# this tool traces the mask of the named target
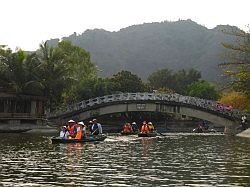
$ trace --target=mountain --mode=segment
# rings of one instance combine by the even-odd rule
[[[225,61],[221,57],[225,52],[221,43],[224,42],[231,42],[235,40],[232,35],[223,34],[222,30],[233,31],[239,29],[228,25],[219,25],[213,29],[209,29],[190,20],[180,20],[175,22],[170,22],[166,21],[158,23],[146,23],[139,25],[134,25],[120,30],[116,32],[111,32],[101,29],[87,30],[79,36],[75,33],[67,37],[62,38],[62,40],[69,40],[74,44],[83,48],[90,52],[92,57],[92,61],[101,69],[101,75],[106,76],[112,75],[122,70],[128,70],[137,74],[145,80],[151,73],[159,69],[166,68],[176,70],[187,68],[194,68],[202,72],[202,78],[206,80],[220,82],[222,73],[217,65]],[[48,40],[48,44],[52,46],[56,45],[61,40],[57,39]]]

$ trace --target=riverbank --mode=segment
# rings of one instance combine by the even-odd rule
[[[250,128],[246,129],[248,130],[243,131],[240,133],[235,136],[237,136],[241,137],[250,138]]]

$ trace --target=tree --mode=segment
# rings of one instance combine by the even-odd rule
[[[250,28],[248,32],[239,31],[227,33],[232,35],[236,37],[237,40],[235,44],[225,43],[221,44],[227,49],[228,49],[227,53],[225,54],[226,58],[226,62],[221,64],[220,65],[228,76],[231,77],[231,82],[235,90],[237,90],[246,93],[247,96],[250,97]]]
[[[196,81],[198,81],[201,77],[201,73],[196,70],[192,69],[188,70],[180,70],[177,72],[173,73],[173,71],[166,68],[167,69],[162,69],[155,72],[150,75],[148,79],[149,83],[151,84],[154,89],[168,89],[173,90],[178,93],[183,94],[185,93],[187,86]]]
[[[152,73],[153,74],[149,75],[148,80],[150,84],[154,89],[164,88],[173,88],[175,83],[175,82],[172,70],[165,68]]]
[[[216,90],[215,87],[210,84],[206,81],[202,80],[203,81],[198,81],[193,83],[187,87],[187,89],[186,94],[190,96],[197,97],[205,99],[213,100],[217,100],[218,99],[220,95],[219,94]]]
[[[240,92],[237,92],[234,91],[230,92],[225,94],[224,93],[222,97],[219,101],[224,104],[234,106],[232,107],[243,111],[248,111],[249,113],[250,109],[250,98],[246,98],[248,97],[244,94]]]
[[[29,66],[30,60],[32,55],[28,55],[24,53],[21,49],[15,52],[7,48],[7,50],[4,46],[0,46],[0,79],[1,87],[3,88],[7,91],[15,92],[17,94],[22,94],[26,93],[31,94],[39,94],[37,87],[34,85],[38,85],[38,81],[32,71],[31,72]]]
[[[58,106],[62,105],[63,101],[69,101],[71,102],[83,99],[79,93],[79,89],[85,85],[86,81],[96,79],[96,68],[90,59],[90,54],[83,49],[72,45],[70,42],[62,41],[55,47],[49,47],[46,42],[41,44],[38,51],[30,54],[25,54],[21,49],[13,53],[10,49],[6,49],[4,46],[0,46],[0,79],[1,87],[9,91],[13,91],[17,94],[21,93],[24,94],[33,94],[44,96],[47,100],[46,104],[49,111],[55,110]]]
[[[79,47],[72,45],[71,42],[67,41],[63,41],[57,44],[59,45],[54,49],[55,56],[58,58],[56,60],[60,62],[64,65],[67,70],[68,83],[67,88],[68,89],[64,89],[63,97],[65,99],[63,100],[68,102],[66,103],[70,103],[78,101],[87,98],[86,94],[82,94],[83,88],[86,88],[86,84],[90,87],[86,89],[93,88],[91,84],[97,80],[97,73],[95,65],[91,62],[90,53]],[[88,98],[92,95],[91,93]]]
[[[44,87],[44,94],[48,99],[48,106],[50,110],[54,110],[58,106],[65,101],[67,104],[78,101],[84,99],[79,96],[79,90],[85,85],[86,81],[96,77],[96,69],[94,65],[90,59],[90,54],[83,49],[79,47],[73,45],[69,42],[65,41],[61,41],[55,48],[47,46],[47,43],[40,45],[40,49],[37,54],[40,64],[40,68],[38,73],[41,78],[41,82]]]
[[[115,86],[115,91],[118,91],[126,93],[127,92],[143,92],[145,89],[144,85],[141,79],[136,75],[131,73],[132,72],[126,71],[121,71],[111,77],[110,80]]]
[[[60,55],[55,53],[55,49],[51,47],[48,46],[46,42],[44,43],[40,45],[40,49],[36,52],[37,58],[37,62],[39,65],[36,70],[36,74],[43,88],[43,94],[47,99],[47,110],[48,108],[50,112],[51,111],[55,110],[58,105],[62,102],[62,95],[63,91],[69,87],[69,72],[68,74],[69,69],[67,67],[65,63],[65,56]]]
[[[178,93],[183,94],[185,93],[188,86],[193,83],[197,81],[201,78],[201,73],[194,69],[185,70],[183,69],[174,74],[175,83],[173,89]]]
[[[96,97],[98,97],[111,94],[113,93],[113,90],[115,90],[115,86],[113,82],[112,82],[108,79],[97,78],[96,76],[96,78],[92,78],[86,79],[85,80],[84,84],[79,88],[77,94],[78,96],[81,100],[85,99],[84,100]]]

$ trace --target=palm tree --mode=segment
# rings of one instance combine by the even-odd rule
[[[29,92],[29,94],[31,94],[30,92],[35,89],[32,88],[35,82],[36,83],[38,82],[37,81],[33,75],[27,67],[27,63],[26,59],[27,55],[21,50],[17,50],[19,51],[13,53],[10,49],[6,49],[2,48],[0,50],[0,82],[2,86],[5,90],[14,92],[17,94],[25,93]]]

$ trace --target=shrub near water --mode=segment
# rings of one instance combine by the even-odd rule
[[[248,111],[249,113],[250,109],[250,99],[244,94],[240,92],[237,92],[234,91],[227,93],[223,95],[221,99],[218,101],[224,104],[234,106],[232,107],[243,111]]]

